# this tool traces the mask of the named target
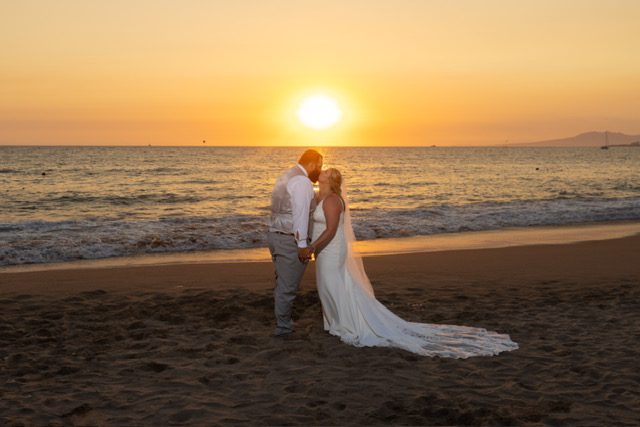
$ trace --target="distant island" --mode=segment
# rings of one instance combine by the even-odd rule
[[[632,147],[640,147],[640,135],[628,135],[617,132],[604,131],[602,132],[593,131],[584,133],[571,137],[559,139],[532,142],[508,144],[509,146],[532,147],[599,147],[604,146],[608,138],[608,147],[619,147],[623,146]]]

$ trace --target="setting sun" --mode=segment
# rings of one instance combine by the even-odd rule
[[[301,104],[297,112],[298,119],[305,125],[311,128],[319,130],[328,128],[336,124],[342,118],[342,111],[334,99],[324,95],[316,95],[304,99]]]

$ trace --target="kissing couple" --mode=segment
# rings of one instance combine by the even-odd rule
[[[268,243],[275,269],[276,281],[274,292],[276,325],[275,335],[279,337],[294,333],[292,307],[303,275],[309,260],[315,255],[317,289],[322,307],[324,329],[344,342],[357,347],[382,346],[400,348],[420,355],[459,358],[493,355],[517,349],[518,345],[507,335],[472,327],[408,322],[394,314],[376,299],[371,283],[367,276],[361,259],[354,250],[355,237],[352,226],[349,205],[341,172],[334,168],[322,170],[323,156],[315,150],[306,150],[297,163],[278,178],[272,193]],[[316,195],[313,186],[317,181],[319,189]]]

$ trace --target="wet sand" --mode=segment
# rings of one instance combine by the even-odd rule
[[[640,415],[640,376],[637,359],[640,349],[640,236],[619,239],[568,244],[450,251],[369,257],[364,262],[380,300],[409,321],[477,326],[509,334],[521,349],[496,356],[459,360],[422,357],[391,348],[351,348],[323,331],[319,303],[314,288],[313,264],[308,270],[295,307],[297,331],[291,340],[271,338],[273,269],[269,263],[223,264],[190,264],[13,273],[0,273],[0,425],[214,425],[225,424],[276,425],[290,424],[339,425],[401,424],[408,425],[636,425]]]

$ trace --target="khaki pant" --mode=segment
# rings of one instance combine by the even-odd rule
[[[293,235],[286,235],[273,232],[268,232],[268,243],[275,269],[275,279],[274,299],[276,323],[275,335],[280,335],[293,332],[294,328],[292,317],[292,307],[304,273],[307,265],[298,259],[298,250],[296,242]]]

